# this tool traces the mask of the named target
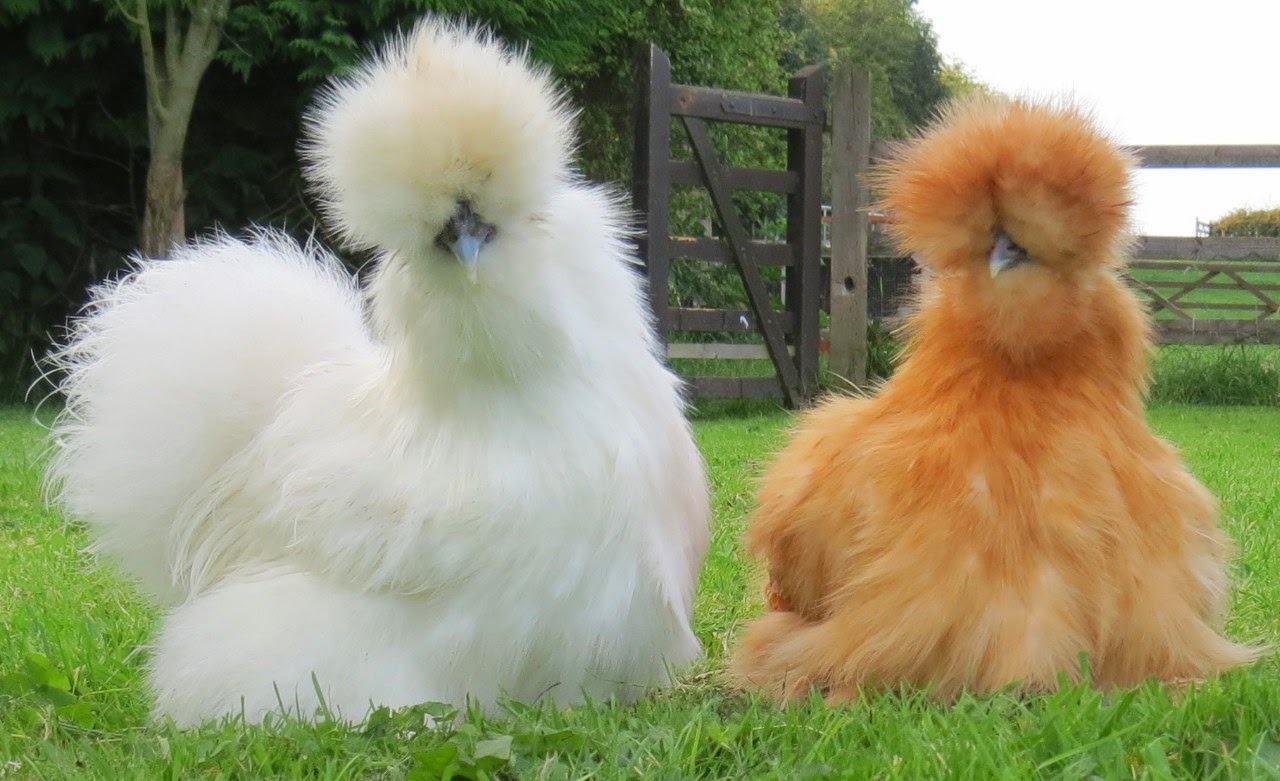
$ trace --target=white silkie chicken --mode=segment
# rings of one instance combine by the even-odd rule
[[[571,173],[572,115],[548,73],[480,31],[428,20],[323,95],[309,119],[308,170],[334,226],[352,243],[378,254],[366,297],[330,254],[267,232],[245,242],[223,237],[177,250],[169,260],[139,260],[130,276],[101,286],[55,361],[68,405],[55,427],[49,480],[67,514],[88,522],[96,545],[172,605],[154,645],[150,673],[157,711],[185,725],[241,711],[251,722],[280,707],[309,718],[321,703],[346,720],[360,720],[371,706],[472,700],[492,710],[499,696],[571,704],[585,696],[630,699],[660,684],[700,651],[689,623],[696,579],[708,538],[704,468],[685,421],[677,381],[658,359],[617,200]]]

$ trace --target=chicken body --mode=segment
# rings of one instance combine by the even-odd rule
[[[313,119],[312,177],[321,185],[330,217],[348,238],[379,253],[366,295],[329,254],[268,233],[246,242],[223,238],[181,249],[171,259],[140,261],[131,276],[103,287],[57,360],[66,372],[67,411],[56,426],[51,478],[68,513],[88,521],[99,548],[172,604],[155,645],[150,672],[159,712],[185,724],[242,711],[251,721],[281,707],[307,718],[322,704],[341,718],[359,721],[372,705],[475,701],[493,711],[500,696],[572,704],[585,696],[635,698],[699,654],[690,623],[694,583],[707,541],[707,499],[703,467],[682,413],[676,380],[658,359],[615,199],[565,173],[567,119],[545,74],[482,34],[428,21],[326,97]],[[471,254],[458,238],[475,234],[480,251]]]
[[[747,545],[768,564],[770,612],[748,626],[731,668],[736,683],[784,699],[804,696],[816,686],[833,702],[853,698],[864,688],[917,686],[948,699],[963,690],[1047,690],[1081,674],[1080,655],[1089,657],[1091,680],[1102,687],[1133,685],[1151,676],[1167,680],[1198,678],[1250,660],[1255,652],[1219,635],[1228,596],[1228,541],[1218,527],[1216,500],[1182,465],[1174,449],[1148,431],[1142,403],[1150,344],[1146,315],[1112,270],[1122,261],[1129,163],[1075,111],[1060,107],[985,99],[955,108],[882,174],[886,205],[895,213],[897,240],[932,272],[910,325],[909,356],[875,397],[834,399],[806,416],[763,480]]]

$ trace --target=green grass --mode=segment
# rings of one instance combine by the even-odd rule
[[[1280,406],[1280,345],[1184,346],[1169,345],[1160,348],[1153,365],[1152,399],[1162,402],[1220,406],[1231,405]]]
[[[799,778],[1280,778],[1280,664],[1271,658],[1181,692],[1152,684],[1106,697],[1084,686],[1070,686],[1052,696],[965,698],[953,706],[937,705],[913,693],[879,694],[835,709],[810,701],[785,708],[723,690],[717,675],[735,633],[758,609],[758,596],[739,544],[755,478],[765,458],[782,442],[789,416],[769,403],[718,402],[697,409],[695,427],[714,482],[714,542],[702,576],[696,624],[709,658],[674,690],[625,708],[601,702],[567,711],[513,706],[509,719],[494,721],[469,713],[451,728],[424,729],[424,708],[380,715],[362,728],[283,721],[252,729],[230,722],[185,732],[150,721],[141,670],[157,614],[124,580],[79,552],[85,536],[44,507],[39,499],[37,466],[43,437],[26,409],[0,408],[0,779],[15,778],[421,778],[457,777],[576,779]],[[1239,542],[1235,603],[1228,629],[1234,637],[1280,643],[1280,410],[1254,408],[1210,408],[1160,405],[1151,410],[1152,425],[1181,446],[1191,466],[1223,500],[1225,523]]]

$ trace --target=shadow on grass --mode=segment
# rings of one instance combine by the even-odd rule
[[[772,416],[787,409],[780,399],[699,399],[691,403],[689,409],[689,418],[693,421],[704,421]]]

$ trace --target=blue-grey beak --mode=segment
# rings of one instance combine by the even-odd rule
[[[457,259],[467,267],[473,267],[479,254],[482,244],[481,238],[473,233],[464,233],[450,246]]]
[[[436,244],[443,249],[451,251],[456,259],[463,265],[468,277],[473,283],[476,279],[476,265],[481,249],[493,239],[496,229],[493,225],[485,222],[475,213],[469,201],[464,200],[459,202],[455,211],[435,238]]]
[[[992,278],[1004,271],[1022,264],[1029,260],[1026,250],[1017,244],[1005,233],[1001,231],[996,236],[993,248],[990,255],[989,262],[990,273]]]

